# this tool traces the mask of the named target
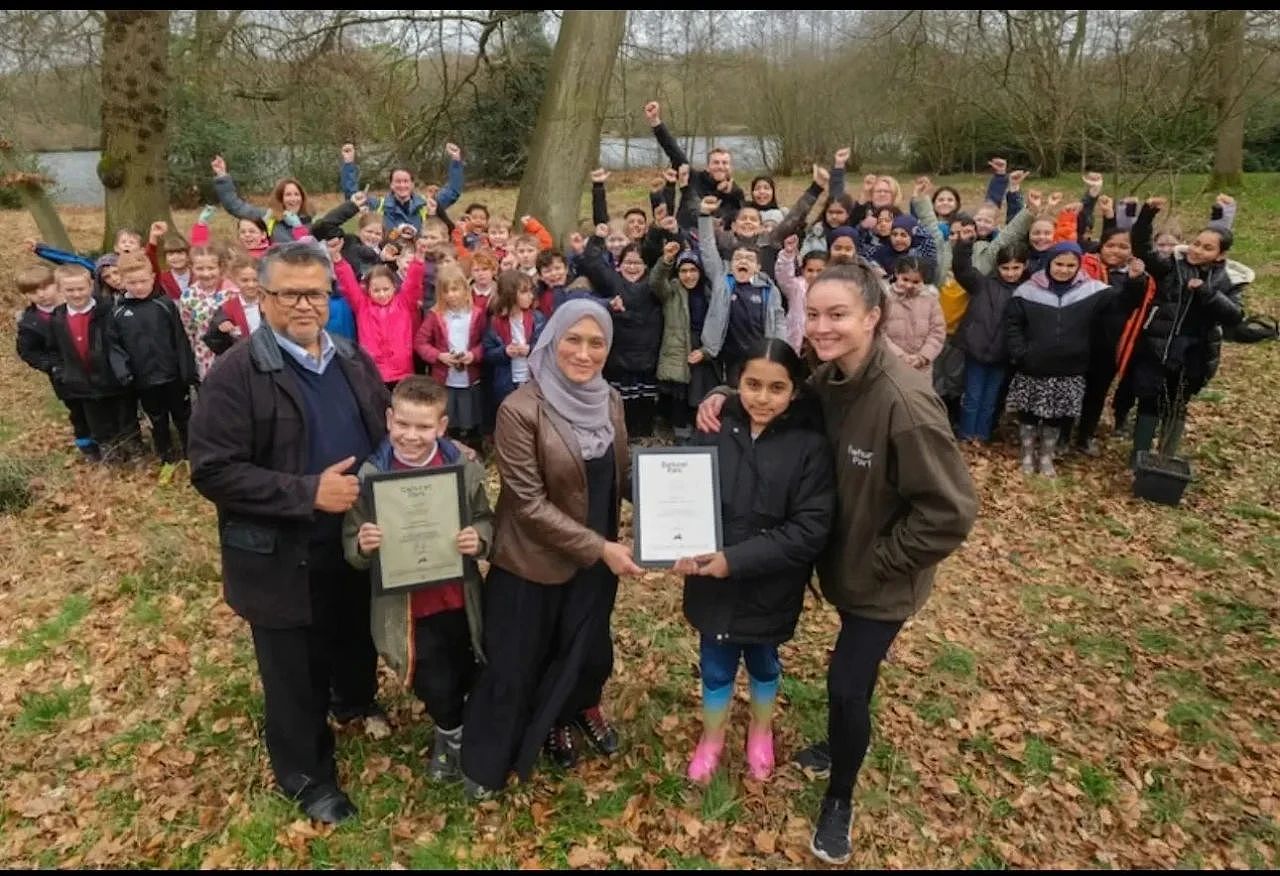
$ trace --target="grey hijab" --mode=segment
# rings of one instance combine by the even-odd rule
[[[595,459],[604,455],[614,441],[614,430],[610,415],[610,387],[599,373],[585,384],[576,383],[564,375],[556,359],[556,350],[564,334],[584,317],[593,319],[603,331],[607,349],[612,346],[613,328],[611,316],[601,304],[587,299],[574,299],[564,303],[555,311],[542,332],[528,359],[529,368],[549,406],[570,424],[585,460]]]

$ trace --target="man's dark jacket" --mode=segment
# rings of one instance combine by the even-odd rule
[[[247,343],[237,344],[219,359],[202,384],[190,423],[189,453],[193,486],[217,506],[225,597],[231,608],[252,624],[274,628],[300,627],[311,622],[308,570],[309,543],[315,515],[314,505],[320,474],[305,475],[308,438],[302,398],[293,374],[270,326],[264,322]],[[336,352],[328,367],[343,370],[358,404],[371,446],[378,446],[385,435],[385,415],[389,397],[374,363],[367,354],[343,338],[331,336]]]

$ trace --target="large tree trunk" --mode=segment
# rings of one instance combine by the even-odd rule
[[[148,225],[157,220],[171,221],[168,202],[167,167],[169,12],[109,11],[105,13],[102,70],[102,154],[97,171],[105,189],[106,224],[103,249],[110,251],[119,228],[131,228],[145,235]]]
[[[1208,38],[1216,69],[1215,90],[1216,126],[1216,141],[1213,172],[1209,185],[1211,189],[1237,189],[1243,182],[1244,105],[1243,80],[1245,10],[1223,10],[1210,13],[1208,17]]]
[[[577,224],[584,185],[589,171],[598,159],[599,143],[613,67],[625,28],[626,10],[601,12],[572,10],[565,12],[551,62],[546,91],[540,105],[529,158],[521,183],[515,215],[537,215],[560,244]]]

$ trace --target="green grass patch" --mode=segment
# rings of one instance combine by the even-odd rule
[[[1178,701],[1171,705],[1166,714],[1166,720],[1170,726],[1174,727],[1182,741],[1199,746],[1222,739],[1216,728],[1216,721],[1223,708],[1217,702],[1201,698],[1186,698]]]
[[[1091,562],[1095,568],[1115,578],[1126,580],[1135,580],[1144,576],[1146,571],[1145,564],[1137,557],[1122,554],[1114,556],[1103,556],[1095,557]]]
[[[1173,690],[1183,694],[1204,696],[1208,692],[1205,683],[1200,674],[1192,670],[1166,670],[1155,673],[1155,681]]]
[[[741,813],[741,804],[737,797],[735,781],[729,777],[727,770],[721,769],[715,775],[703,793],[701,808],[702,818],[706,821],[735,821]]]
[[[1137,634],[1139,646],[1150,654],[1167,654],[1181,646],[1181,638],[1169,631],[1156,628],[1140,628]]]
[[[983,732],[960,742],[962,748],[992,756],[996,754],[995,740],[990,734]]]
[[[73,688],[59,688],[46,693],[30,693],[20,698],[21,710],[14,724],[14,733],[23,734],[43,733],[52,730],[55,726],[68,719],[80,716],[87,709],[89,689],[86,684]]]
[[[1236,632],[1240,631],[1257,632],[1265,630],[1268,625],[1268,611],[1263,607],[1234,599],[1230,599],[1205,591],[1198,591],[1195,595],[1198,602],[1210,610],[1215,629],[1221,632]]]
[[[786,715],[788,720],[795,722],[803,738],[810,739],[825,738],[827,730],[827,705],[828,697],[824,681],[810,681],[783,673],[780,686],[781,693],[786,702]]]
[[[1261,663],[1257,661],[1250,661],[1241,668],[1242,674],[1248,679],[1265,687],[1274,688],[1280,688],[1280,674]]]
[[[1228,506],[1227,511],[1235,516],[1248,520],[1280,521],[1280,513],[1265,507],[1251,503],[1239,503]]]
[[[952,718],[956,717],[957,709],[953,700],[943,694],[931,692],[921,697],[916,706],[916,713],[930,726],[937,726]]]
[[[1022,772],[1024,777],[1033,781],[1042,781],[1052,774],[1054,770],[1055,749],[1046,741],[1037,735],[1027,736],[1022,763]]]
[[[160,625],[163,620],[163,613],[152,597],[140,593],[135,599],[130,611],[130,620],[138,626],[152,627]]]
[[[1114,798],[1115,785],[1113,776],[1108,768],[1086,763],[1082,763],[1079,768],[1078,786],[1095,807],[1099,807],[1108,803]]]
[[[1188,800],[1187,796],[1170,773],[1167,767],[1160,766],[1152,770],[1152,783],[1143,790],[1142,795],[1147,807],[1148,817],[1157,824],[1180,824],[1182,820]]]
[[[65,599],[55,617],[41,624],[25,634],[21,644],[5,652],[5,663],[9,665],[21,665],[43,656],[51,649],[64,641],[70,632],[89,612],[91,604],[87,596],[80,594],[73,594]]]
[[[1173,548],[1172,553],[1190,562],[1199,568],[1209,571],[1219,570],[1224,566],[1225,560],[1221,552],[1216,548],[1189,540],[1179,541]]]
[[[976,671],[976,657],[973,652],[961,646],[946,641],[932,662],[932,669],[966,680],[974,678]]]

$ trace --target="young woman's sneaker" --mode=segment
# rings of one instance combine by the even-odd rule
[[[828,741],[821,741],[802,750],[795,755],[793,763],[814,778],[824,779],[829,777],[831,766],[831,756]]]
[[[816,857],[829,864],[846,864],[851,858],[851,835],[852,807],[850,802],[830,797],[823,796],[817,824],[811,842],[811,850]]]

